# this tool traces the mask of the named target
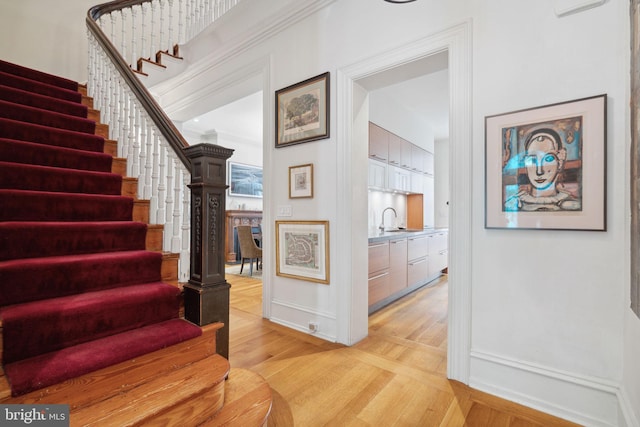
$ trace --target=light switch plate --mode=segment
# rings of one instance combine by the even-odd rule
[[[292,215],[292,209],[291,205],[279,205],[277,209],[277,213],[279,217],[291,217]]]

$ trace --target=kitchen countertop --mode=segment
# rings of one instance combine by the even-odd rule
[[[380,232],[378,229],[374,232],[369,232],[368,239],[368,243],[375,243],[394,239],[411,237],[421,235],[428,235],[445,231],[448,231],[448,228],[431,228],[427,229],[419,230],[408,229],[404,229],[396,231],[388,231]]]

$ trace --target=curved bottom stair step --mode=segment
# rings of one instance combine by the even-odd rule
[[[260,375],[246,369],[232,368],[226,382],[224,404],[221,410],[215,415],[198,426],[202,427],[250,427],[267,426],[267,421],[272,405],[272,394],[270,386]]]

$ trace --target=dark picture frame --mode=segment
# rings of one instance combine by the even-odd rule
[[[485,117],[485,228],[577,230],[606,231],[606,116],[607,94],[595,96]]]
[[[275,95],[276,123],[275,147],[277,148],[329,138],[330,134],[329,106],[330,96],[330,73],[327,72],[301,82],[276,91]]]
[[[263,198],[263,170],[261,167],[233,162],[228,162],[228,192],[229,196],[260,198]]]

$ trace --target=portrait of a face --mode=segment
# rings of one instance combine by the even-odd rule
[[[502,132],[503,184],[503,211],[534,211],[539,212],[569,210],[581,210],[581,132],[582,124],[580,116],[548,122],[529,124],[504,128]]]
[[[555,183],[559,169],[559,161],[558,154],[559,148],[557,143],[549,134],[539,134],[532,137],[526,149],[524,161],[530,183],[538,190],[549,190]]]

